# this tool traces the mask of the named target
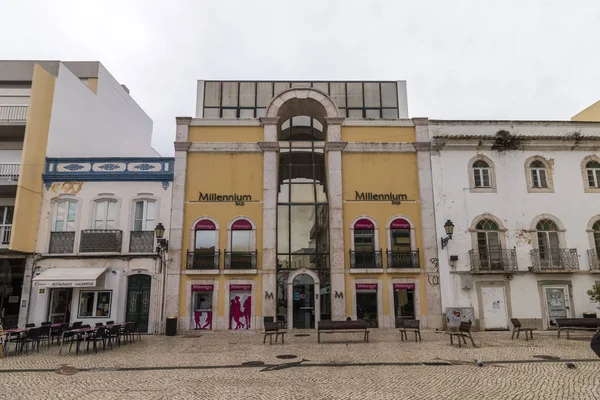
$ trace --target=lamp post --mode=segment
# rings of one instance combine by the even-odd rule
[[[155,233],[157,241],[156,251],[159,257],[161,263],[160,266],[160,271],[163,275],[162,290],[162,297],[161,301],[162,303],[160,319],[160,325],[158,325],[162,327],[164,322],[165,302],[166,282],[167,273],[166,275],[166,258],[165,256],[168,251],[168,240],[163,238],[165,231],[165,229],[161,222],[155,228]]]
[[[453,232],[454,228],[454,225],[451,220],[448,219],[445,224],[444,227],[447,237],[443,238],[441,238],[441,248],[444,249],[447,245],[448,241],[452,239]]]

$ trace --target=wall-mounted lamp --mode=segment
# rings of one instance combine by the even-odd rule
[[[451,220],[447,220],[444,226],[445,231],[447,235],[447,237],[443,238],[441,238],[441,247],[442,249],[446,247],[449,240],[451,240],[453,235],[454,225]]]
[[[157,247],[156,249],[157,253],[161,253],[163,251],[167,251],[168,249],[168,240],[163,238],[164,232],[165,234],[165,229],[161,222],[156,226],[155,230],[155,234],[157,239]]]

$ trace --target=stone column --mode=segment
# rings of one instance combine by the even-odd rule
[[[187,159],[187,152],[191,144],[189,141],[189,124],[192,118],[186,117],[178,117],[176,120],[176,133],[173,188],[172,189],[171,219],[170,221],[168,261],[162,268],[166,268],[166,292],[164,301],[165,303],[165,313],[164,318],[171,316],[179,316],[180,278],[181,272],[184,267],[185,258],[182,261],[183,237],[183,226],[185,195],[185,190]],[[186,321],[179,318],[178,323],[178,329],[186,329]],[[164,332],[164,327],[165,321],[160,321],[161,331]]]
[[[426,280],[426,288],[428,316],[424,323],[424,327],[443,329],[443,317],[442,313],[438,255],[438,238],[435,223],[435,215],[430,150],[430,144],[427,118],[413,118],[416,132],[416,138],[415,147],[417,151],[417,160],[419,179],[421,210],[422,251],[425,264]]]
[[[30,304],[32,296],[32,291],[34,290],[32,284],[32,280],[34,276],[34,272],[36,257],[35,255],[28,255],[25,260],[24,276],[21,295],[19,309],[18,322],[17,320],[18,327],[23,328],[28,321],[29,310],[31,309]]]
[[[278,117],[272,118],[262,117],[260,120],[264,127],[264,142],[258,143],[263,153],[263,211],[262,234],[263,239],[262,248],[262,293],[259,293],[263,298],[262,316],[271,316],[275,317],[277,312],[276,302],[277,296],[276,278],[277,270],[277,251],[276,247],[277,231],[277,210],[278,182],[277,178],[279,145],[277,131]]]
[[[326,145],[327,157],[327,183],[329,198],[329,229],[331,286],[332,320],[345,320],[346,316],[345,298],[348,294],[345,291],[345,266],[344,237],[342,183],[342,151],[347,144],[341,141],[341,125],[344,119],[342,118],[326,118],[327,126],[327,141]],[[344,297],[340,296],[342,293]]]

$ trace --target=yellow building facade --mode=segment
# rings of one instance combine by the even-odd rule
[[[233,330],[260,329],[265,318],[273,318],[289,329],[314,329],[321,320],[365,319],[374,327],[394,328],[404,319],[419,319],[423,327],[436,328],[442,325],[437,255],[428,146],[418,146],[427,139],[420,120],[406,118],[406,96],[404,82],[200,82],[196,118],[178,118],[168,280],[167,313],[178,317],[180,330]]]

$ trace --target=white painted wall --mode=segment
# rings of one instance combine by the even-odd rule
[[[133,157],[158,156],[151,147],[152,121],[140,107],[102,65],[99,66],[98,79],[98,89],[96,94],[61,62],[55,85],[47,151],[47,157]]]
[[[566,229],[561,247],[577,248],[581,272],[573,274],[517,274],[509,282],[513,317],[526,318],[542,318],[542,311],[537,281],[546,280],[568,280],[572,281],[575,317],[581,317],[581,312],[598,312],[596,305],[590,303],[586,292],[600,277],[588,273],[587,251],[590,247],[589,233],[585,231],[592,217],[600,215],[600,193],[585,193],[580,164],[585,157],[599,152],[572,150],[570,145],[559,150],[549,151],[522,150],[503,152],[484,150],[443,148],[438,152],[432,151],[432,169],[437,228],[439,233],[445,235],[443,225],[448,218],[455,224],[454,236],[445,249],[439,248],[442,307],[473,306],[477,317],[479,313],[475,283],[472,290],[462,290],[459,275],[449,273],[471,271],[468,251],[472,249],[471,234],[468,230],[475,217],[488,212],[500,219],[507,230],[504,248],[516,248],[519,270],[526,271],[532,264],[530,254],[533,233],[529,232],[533,219],[543,213],[555,216]],[[447,122],[431,123],[429,128],[430,138],[442,135],[493,135],[502,129],[521,135],[564,135],[579,131],[584,136],[594,135],[600,136],[600,126],[591,124],[539,122],[535,123],[495,123],[477,122]],[[528,193],[525,168],[526,159],[536,154],[553,162],[554,193]],[[469,189],[469,161],[479,153],[494,161],[498,193],[472,193]],[[504,276],[492,276],[474,276],[474,281],[504,280]],[[450,255],[457,255],[458,259],[454,268],[450,266],[449,259]]]
[[[0,164],[5,163],[19,163],[21,162],[21,158],[22,150],[8,150],[0,149]]]
[[[0,87],[0,105],[29,105],[29,101],[31,89],[29,88],[4,88]]]

